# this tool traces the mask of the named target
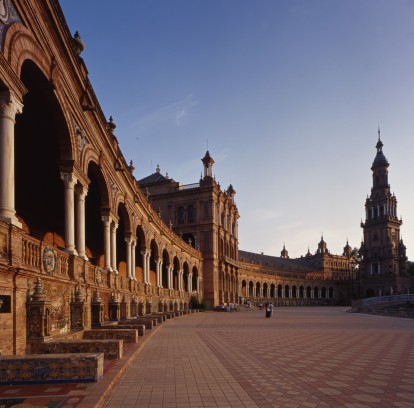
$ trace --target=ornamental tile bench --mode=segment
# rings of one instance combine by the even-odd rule
[[[174,319],[175,317],[175,313],[173,312],[162,312],[164,313],[160,313],[164,316],[165,316],[166,319]]]
[[[154,314],[150,316],[158,321],[156,322],[162,324],[166,319],[165,315],[161,314]]]
[[[104,357],[103,353],[90,353],[62,354],[44,354],[18,356],[14,355],[10,356],[0,356],[0,385],[36,384],[45,383],[86,382],[97,382],[101,380],[103,376]]]
[[[118,323],[121,325],[131,325],[139,324],[144,325],[146,330],[152,330],[152,329],[157,323],[156,319],[144,317],[138,317],[131,319],[123,320]]]
[[[110,328],[102,328],[89,330],[85,330],[83,334],[83,339],[88,340],[101,340],[118,339],[123,340],[124,343],[137,343],[139,334],[137,328],[121,328],[117,326],[114,326]]]
[[[114,339],[108,340],[100,340],[97,339],[93,340],[61,340],[44,342],[32,343],[30,347],[31,354],[40,354],[85,353],[104,353],[105,359],[120,359],[123,354],[123,340]]]
[[[138,331],[138,335],[142,337],[143,336],[145,335],[145,325],[143,324],[125,323],[121,323],[115,326],[105,327],[97,329],[98,330],[106,329],[111,330],[125,329],[136,330]]]

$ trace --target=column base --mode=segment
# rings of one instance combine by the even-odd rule
[[[78,253],[74,247],[67,247],[66,249],[65,247],[65,252],[66,252],[71,255],[75,255],[78,256]]]
[[[11,224],[21,229],[22,229],[22,223],[16,218],[18,217],[12,216],[8,216],[0,215],[0,220],[3,221],[8,224]]]

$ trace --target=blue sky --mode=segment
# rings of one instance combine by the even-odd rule
[[[414,257],[414,172],[412,167],[414,143],[414,0],[124,0],[117,2],[106,0],[61,0],[61,5],[72,33],[78,30],[86,46],[82,55],[88,68],[90,79],[106,117],[112,115],[117,125],[116,133],[125,158],[134,162],[136,179],[140,179],[154,172],[158,163],[163,173],[184,184],[198,182],[202,169],[201,159],[208,148],[215,161],[213,172],[223,188],[232,183],[241,217],[239,221],[239,249],[279,256],[284,243],[291,257],[303,256],[309,248],[314,253],[322,233],[332,253],[341,253],[347,239],[352,246],[359,246],[362,238],[360,220],[365,217],[364,204],[372,185],[370,168],[376,153],[377,129],[380,125],[384,152],[390,163],[389,182],[398,199],[398,213],[403,219],[402,234],[410,260]]]

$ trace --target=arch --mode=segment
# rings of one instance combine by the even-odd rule
[[[170,263],[170,258],[167,250],[165,248],[162,253],[162,273],[161,271],[162,276],[161,280],[163,289],[164,288],[168,288],[169,287],[168,284],[169,281],[168,276],[168,271]]]
[[[311,298],[312,296],[312,290],[310,286],[307,286],[306,291],[306,296],[307,298]]]
[[[253,292],[254,285],[253,281],[250,281],[249,284],[249,296],[251,299],[254,295],[254,290]]]
[[[329,299],[333,299],[334,297],[334,289],[333,287],[329,287],[328,295]]]
[[[198,270],[196,266],[193,266],[192,271],[192,291],[198,291],[198,289],[199,275]]]
[[[314,292],[314,298],[317,299],[319,298],[319,289],[316,285],[316,288],[315,286],[313,290]]]
[[[321,292],[321,298],[326,299],[327,297],[327,291],[326,287],[322,287]]]
[[[302,299],[304,298],[304,286],[301,285],[299,288],[299,298]]]
[[[70,109],[67,105],[67,99],[59,85],[60,74],[59,69],[53,57],[46,54],[41,48],[32,34],[26,27],[19,23],[13,23],[7,30],[5,35],[3,48],[5,57],[14,72],[21,78],[25,63],[29,61],[33,62],[50,85],[50,89],[53,93],[61,108],[64,119],[67,127],[70,131],[70,135],[74,135],[75,133],[70,114]],[[75,159],[74,154],[76,150],[76,143],[75,138],[70,137],[67,144],[60,149],[60,155],[62,159],[69,160]],[[51,120],[55,119],[52,116]]]
[[[297,287],[298,286],[294,285],[292,287],[292,298],[296,299],[297,297]]]
[[[119,202],[117,211],[118,221],[118,227],[116,230],[116,244],[117,266],[118,271],[121,276],[128,277],[127,265],[127,261],[128,257],[127,253],[128,247],[126,243],[126,239],[131,236],[131,226],[129,214],[125,204],[123,202]]]
[[[247,284],[246,280],[243,279],[242,281],[241,296],[245,298],[247,297],[247,293],[245,292],[247,292],[246,288],[247,290]]]
[[[88,193],[85,198],[85,234],[86,254],[91,262],[97,266],[104,267],[104,228],[102,219],[103,211],[108,212],[108,207],[104,204],[108,204],[108,192],[106,183],[101,170],[96,163],[91,161],[88,167],[87,175],[90,182],[88,188]]]
[[[290,292],[289,294],[290,290],[288,289],[290,289],[289,285],[285,285],[284,292],[285,292],[284,295],[285,293],[285,298],[290,298]]]
[[[24,109],[22,113],[16,117],[14,141],[15,155],[15,206],[18,218],[22,221],[25,230],[35,237],[51,245],[64,248],[65,227],[64,222],[64,184],[61,178],[61,169],[58,164],[72,156],[71,140],[68,125],[62,109],[51,84],[41,68],[33,60],[25,59],[21,64],[20,78],[28,91],[23,98]],[[32,174],[41,175],[42,193],[39,195],[39,184],[33,180]],[[70,168],[67,173],[72,173],[74,169]]]
[[[141,225],[138,225],[136,229],[136,235],[135,258],[135,275],[138,282],[143,282],[144,280],[143,267],[144,269],[144,252],[146,249],[145,233]]]
[[[276,296],[276,287],[274,283],[273,282],[270,286],[270,296],[271,298],[275,298]]]
[[[151,285],[156,286],[157,284],[157,261],[159,258],[159,253],[158,246],[155,240],[156,239],[152,239],[150,243],[150,269],[149,273],[150,283]]]
[[[181,268],[180,267],[180,262],[177,256],[175,256],[173,260],[173,279],[172,286],[173,284],[173,289],[178,290],[179,286],[179,272]]]
[[[190,291],[189,290],[189,267],[187,262],[185,261],[183,264],[183,287],[182,289],[186,292]]]
[[[277,294],[278,298],[282,298],[283,296],[283,289],[281,284],[279,284],[277,290]]]
[[[268,285],[269,284],[265,283],[263,285],[263,295],[264,297],[268,297]]]
[[[261,283],[260,282],[256,282],[256,297],[261,297],[261,293],[260,291],[261,287]]]

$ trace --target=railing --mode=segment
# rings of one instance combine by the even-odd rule
[[[41,243],[37,240],[27,235],[28,236],[23,236],[22,247],[22,264],[27,268],[40,272],[41,270]]]
[[[200,186],[200,184],[198,183],[191,183],[193,184],[181,185],[180,184],[179,189],[182,190],[186,190],[190,189],[199,188]]]
[[[392,295],[376,297],[367,298],[354,301],[352,307],[355,308],[367,308],[375,306],[379,306],[380,307],[388,304],[392,304],[412,302],[414,303],[414,294],[404,294],[402,295]]]

